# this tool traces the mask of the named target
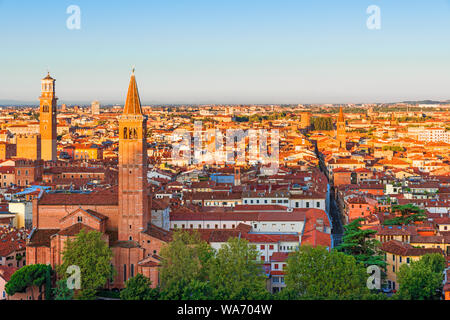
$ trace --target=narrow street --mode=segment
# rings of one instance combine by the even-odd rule
[[[334,247],[340,244],[342,240],[344,229],[342,223],[341,214],[334,198],[334,196],[331,196],[330,202],[330,214],[332,221],[332,231],[334,242]]]
[[[332,230],[333,239],[334,239],[333,247],[335,247],[341,243],[344,231],[342,220],[342,215],[334,197],[334,189],[329,180],[330,188],[330,194],[331,192],[330,200],[330,210],[329,214],[331,218]],[[315,153],[319,160],[319,166],[321,171],[327,176],[323,161],[323,159],[316,146]]]

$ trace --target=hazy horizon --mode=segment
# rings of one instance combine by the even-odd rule
[[[437,102],[444,104],[450,104],[450,99],[440,100],[425,99],[421,100],[409,100],[401,101],[379,102],[346,103],[273,103],[256,103],[252,102],[242,103],[230,103],[222,102],[214,103],[210,102],[200,103],[175,103],[149,102],[141,101],[142,106],[156,106],[162,105],[169,106],[196,105],[200,106],[205,105],[275,105],[303,105],[307,106],[330,105],[335,105],[333,106],[351,104],[355,105],[370,104],[399,104],[409,102],[430,102],[428,101]],[[35,102],[0,100],[0,107],[9,107],[13,106],[22,107],[39,107],[39,101]],[[65,104],[69,106],[73,106],[77,105],[82,107],[85,106],[90,106],[93,101],[74,101],[58,102],[58,106]],[[102,107],[109,106],[109,107],[118,106],[124,106],[124,102],[105,102],[99,101]]]
[[[40,91],[40,81],[48,71],[56,80],[56,91],[60,104],[87,104],[96,99],[103,104],[124,104],[131,69],[134,64],[142,104],[334,104],[387,103],[422,100],[448,100],[450,96],[450,0],[419,1],[351,0],[339,2],[329,0],[307,1],[282,0],[278,1],[232,0],[225,2],[201,0],[183,1],[135,1],[118,2],[96,1],[24,1],[0,0],[0,35],[2,39],[0,86],[0,101],[15,101],[37,104]],[[80,30],[69,30],[65,24],[70,15],[65,12],[72,3],[78,5],[81,11]],[[366,11],[370,5],[378,5],[381,11],[381,30],[369,30],[365,24],[370,15]]]

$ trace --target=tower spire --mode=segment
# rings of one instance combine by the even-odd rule
[[[344,122],[345,120],[343,112],[343,110],[342,106],[340,106],[338,120],[338,122]]]
[[[346,149],[346,137],[345,120],[342,106],[340,106],[339,115],[337,121],[337,132],[336,137],[339,143],[339,147],[343,149]]]
[[[134,72],[134,67],[133,67],[127,95],[127,97],[125,105],[123,114],[139,115],[143,115],[142,111],[140,99]]]

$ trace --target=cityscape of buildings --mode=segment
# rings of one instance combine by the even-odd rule
[[[133,70],[124,106],[102,106],[98,100],[87,106],[58,104],[56,80],[49,74],[42,79],[39,110],[35,107],[3,106],[0,111],[0,299],[20,300],[45,299],[45,291],[37,285],[10,296],[5,289],[14,273],[25,266],[42,264],[57,268],[63,261],[65,243],[83,231],[98,231],[113,253],[112,264],[116,273],[103,287],[108,290],[122,290],[128,280],[140,274],[150,279],[153,289],[160,285],[161,249],[171,242],[176,230],[195,231],[215,250],[219,250],[231,238],[246,239],[257,251],[269,292],[274,294],[285,289],[286,266],[289,255],[304,246],[323,247],[331,251],[344,241],[345,226],[360,218],[363,230],[374,230],[386,263],[383,290],[390,295],[400,289],[396,274],[402,264],[409,264],[427,254],[437,253],[450,262],[450,103],[407,103],[352,105],[214,105],[142,106],[138,91],[138,85]],[[200,154],[214,154],[220,134],[225,138],[232,130],[250,132],[238,142],[248,151],[253,130],[278,132],[277,171],[268,173],[261,161],[195,158],[195,152],[181,159],[175,158],[174,145],[180,142],[183,132],[201,138]],[[423,220],[399,224],[385,223],[398,217],[395,207],[408,205],[423,211],[426,216]],[[442,297],[450,300],[450,282],[448,268],[442,284]],[[195,149],[195,138],[189,138],[187,147]],[[209,135],[208,129],[214,129],[217,134]],[[233,143],[230,154],[236,155]]]

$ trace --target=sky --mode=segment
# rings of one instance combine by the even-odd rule
[[[450,0],[309,0],[145,0],[109,1],[97,0],[45,1],[0,0],[0,101],[25,101],[38,104],[40,81],[49,71],[55,79],[59,103],[87,103],[98,99],[102,104],[124,103],[131,70],[135,66],[141,101],[145,104],[195,104],[224,103],[249,104],[369,103],[427,99],[450,100]],[[373,4],[380,8],[380,30],[370,30],[366,23],[370,16],[366,9]],[[67,29],[67,21],[71,16],[66,10],[71,4],[80,7],[80,29]]]

